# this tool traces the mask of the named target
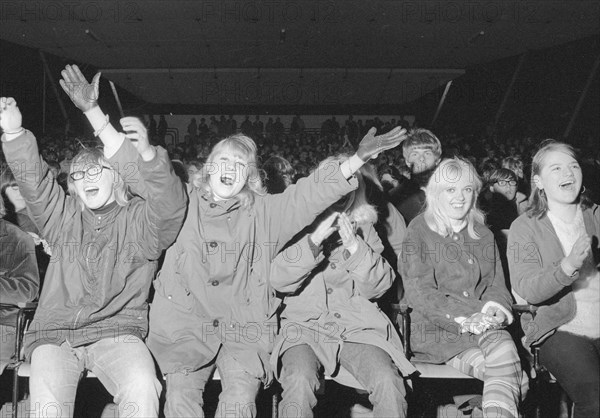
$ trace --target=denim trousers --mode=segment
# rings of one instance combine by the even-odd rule
[[[379,347],[367,344],[345,342],[339,356],[340,365],[346,369],[363,387],[369,394],[369,400],[373,406],[373,417],[393,417],[404,418],[407,412],[406,391],[404,381],[389,354]],[[320,385],[321,364],[311,347],[305,344],[292,347],[285,351],[281,357],[281,370],[279,380],[283,389],[282,398],[279,407],[279,416],[284,418],[301,417],[313,417],[313,409],[317,403],[316,393]]]
[[[118,406],[120,417],[158,417],[159,397],[162,387],[157,377],[154,362],[150,353],[143,341],[133,335],[126,335],[113,338],[105,338],[89,345],[72,348],[67,341],[59,346],[47,344],[37,347],[32,353],[30,384],[30,417],[72,417],[78,384],[85,370],[93,372],[113,397]]]
[[[216,365],[220,375],[222,390],[219,396],[219,400],[215,417],[256,417],[256,397],[261,386],[261,380],[247,373],[242,365],[228,353],[225,347],[221,347],[215,362],[197,371],[170,373],[166,375],[166,395],[165,414],[166,418],[187,417],[204,417],[203,404],[203,397],[205,385],[211,377]]]

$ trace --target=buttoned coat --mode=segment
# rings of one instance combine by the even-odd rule
[[[357,187],[356,177],[346,181],[336,163],[323,166],[277,195],[257,196],[251,209],[242,208],[238,200],[215,201],[209,193],[197,188],[190,192],[190,202],[185,223],[174,245],[167,251],[164,264],[155,283],[156,293],[150,313],[150,329],[148,345],[157,360],[162,373],[188,372],[197,370],[209,364],[216,356],[222,344],[250,375],[268,382],[272,376],[269,366],[269,357],[279,324],[275,314],[279,301],[269,283],[271,261],[290,239],[333,203]]]
[[[357,228],[358,250],[352,255],[344,248],[337,232],[325,242],[325,248],[317,249],[310,241],[310,236],[306,235],[297,243],[280,253],[273,263],[271,281],[274,288],[285,295],[284,308],[281,314],[281,327],[271,359],[272,368],[276,369],[280,356],[291,347],[302,344],[310,345],[329,376],[338,375],[339,355],[346,341],[374,345],[388,353],[404,376],[412,374],[415,370],[411,363],[405,358],[400,337],[390,320],[379,308],[376,302],[391,286],[395,278],[394,270],[381,255],[384,247],[372,224],[364,222]]]
[[[511,296],[506,288],[504,276],[498,251],[492,232],[482,224],[473,225],[481,238],[475,239],[468,235],[467,228],[444,237],[430,229],[421,213],[409,225],[398,265],[402,276],[405,289],[405,302],[412,308],[410,335],[411,348],[416,360],[435,363],[443,363],[469,348],[477,346],[477,336],[470,333],[460,333],[459,321],[481,311],[486,302],[497,302],[510,313],[512,302]]]

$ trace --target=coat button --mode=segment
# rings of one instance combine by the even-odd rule
[[[470,296],[468,292],[466,291],[464,291],[463,294],[465,297],[469,297]]]
[[[454,234],[453,236],[453,240],[456,241],[459,239],[458,235]]]
[[[213,327],[218,327],[219,325],[219,320],[215,319],[212,324],[213,324]]]
[[[347,338],[345,335],[341,335],[340,338],[345,341]]]
[[[332,268],[330,269],[336,269],[336,264],[335,263],[331,263],[330,267]]]
[[[339,319],[341,316],[340,314],[336,312],[334,315],[335,317]]]
[[[210,205],[208,205],[212,208],[214,208],[218,205],[215,203],[210,203]]]
[[[217,280],[213,280],[211,283],[212,286],[217,286],[219,285],[219,281]]]
[[[474,260],[473,262],[473,259],[470,258],[467,260],[469,264],[473,264]]]
[[[217,247],[218,244],[217,243],[213,241],[214,242],[210,242],[210,244],[209,244],[211,248],[213,248]]]
[[[167,297],[170,301],[172,299],[172,295],[168,295]]]
[[[328,288],[327,290],[327,294],[329,294],[333,293],[333,289],[332,288]]]

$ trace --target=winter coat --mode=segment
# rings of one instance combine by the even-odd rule
[[[324,248],[316,248],[307,235],[277,256],[272,266],[271,283],[276,290],[286,295],[284,301],[285,308],[281,314],[281,327],[271,358],[271,365],[276,371],[279,357],[289,348],[301,344],[307,344],[313,349],[328,376],[338,374],[339,356],[345,342],[368,344],[379,347],[388,353],[403,375],[410,375],[416,370],[405,357],[401,340],[391,321],[379,308],[375,300],[382,296],[391,286],[395,277],[394,271],[381,255],[383,246],[371,223],[361,223],[357,231],[359,245],[357,251],[351,255],[342,245],[337,232],[325,242]]]
[[[538,308],[534,319],[531,314],[521,314],[521,322],[525,335],[525,344],[530,345],[538,345],[555,330],[573,319],[576,312],[576,303],[570,285],[580,277],[578,271],[572,276],[567,276],[562,269],[560,264],[565,255],[561,243],[548,216],[544,214],[541,218],[533,217],[523,214],[513,222],[509,232],[507,254],[513,292]],[[583,209],[583,218],[587,234],[592,236],[592,250],[585,262],[598,266],[600,246],[598,240],[600,236],[600,209],[595,203],[592,207]]]
[[[422,213],[409,224],[403,250],[398,262],[405,290],[405,302],[412,308],[411,317],[411,348],[416,360],[434,363],[443,363],[469,348],[477,346],[477,336],[470,333],[460,333],[459,321],[481,311],[487,302],[499,303],[510,314],[512,302],[511,296],[506,287],[498,250],[492,232],[481,223],[474,226],[481,238],[477,239],[469,237],[466,228],[459,232],[443,237],[428,226]]]
[[[14,304],[33,301],[37,299],[39,288],[39,279],[34,242],[31,236],[16,226],[0,218],[0,303],[7,304]],[[17,310],[0,310],[0,325],[15,326]]]
[[[92,343],[104,338],[133,335],[144,339],[148,327],[147,310],[147,298],[161,252],[173,242],[184,218],[187,196],[180,181],[174,173],[166,151],[158,147],[156,157],[150,161],[143,161],[130,141],[126,140],[109,162],[126,183],[136,184],[136,175],[144,180],[145,192],[141,197],[134,197],[123,207],[114,202],[98,211],[89,210],[73,197],[67,196],[56,181],[41,157],[34,137],[28,130],[16,139],[3,143],[4,152],[42,237],[51,245],[52,253],[35,317],[25,337],[25,348],[28,355],[38,346],[44,344],[59,345],[66,341],[74,347]]]
[[[155,283],[156,293],[150,313],[150,330],[148,345],[157,360],[162,373],[186,372],[198,370],[213,361],[222,345],[251,375],[268,382],[272,375],[268,365],[278,321],[275,315],[279,302],[269,284],[270,262],[290,239],[330,205],[357,187],[356,177],[346,181],[339,169],[331,170],[332,166],[326,164],[308,177],[289,187],[281,194],[256,197],[252,208],[242,208],[238,200],[215,201],[211,194],[200,189],[194,189],[190,194],[190,202],[184,226],[175,243],[167,252],[163,266]]]

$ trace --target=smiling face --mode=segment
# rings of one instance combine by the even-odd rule
[[[210,167],[209,176],[209,184],[212,190],[215,200],[226,200],[235,197],[244,187],[248,179],[248,162],[231,149],[224,149],[215,155]]]
[[[439,196],[439,203],[440,211],[446,215],[451,221],[461,222],[465,219],[473,204],[475,192],[475,187],[472,181],[469,181],[468,175],[463,175],[458,181],[450,183],[444,187]]]
[[[112,168],[96,163],[81,161],[72,165],[70,174],[72,185],[77,195],[86,207],[93,210],[101,208],[108,204],[112,203],[115,199],[114,185],[115,181],[115,175]],[[74,175],[78,180],[73,179]],[[83,178],[80,178],[83,172]]]
[[[571,204],[576,203],[579,195],[582,183],[582,171],[576,159],[566,153],[557,150],[550,151],[544,156],[540,171],[533,178],[537,188],[544,191],[550,207],[557,204]]]

